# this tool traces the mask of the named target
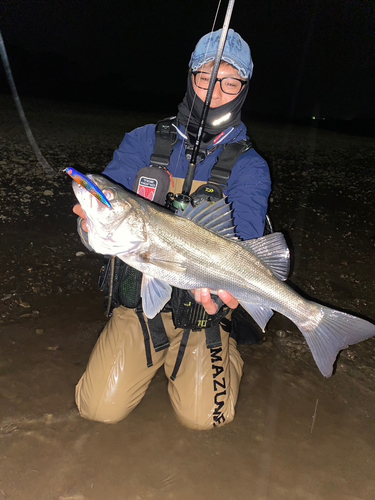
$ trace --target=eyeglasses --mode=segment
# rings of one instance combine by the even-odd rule
[[[242,89],[248,82],[240,79],[229,77],[223,78],[217,78],[216,81],[220,82],[221,91],[230,95],[238,95]],[[211,77],[211,74],[206,72],[200,71],[193,71],[194,82],[197,87],[204,90],[208,90]]]

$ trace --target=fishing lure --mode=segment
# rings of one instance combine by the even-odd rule
[[[67,167],[64,171],[76,182],[85,189],[91,194],[99,201],[112,210],[112,206],[101,190],[87,177],[73,168],[74,167]]]

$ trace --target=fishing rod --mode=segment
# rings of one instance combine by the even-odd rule
[[[10,66],[3,38],[0,29],[0,55],[2,60],[6,75],[11,91],[16,107],[30,144],[40,164],[44,170],[47,176],[53,176],[57,174],[57,170],[52,167],[45,158],[41,152],[36,142],[23,109],[15,84]]]
[[[214,89],[217,82],[217,76],[221,61],[221,59],[228,33],[230,21],[232,14],[235,0],[229,0],[226,12],[218,47],[214,61],[214,65],[209,84],[200,120],[200,122],[194,143],[187,175],[184,182],[181,194],[176,195],[173,204],[176,208],[180,207],[184,209],[191,201],[190,193],[195,173],[198,155],[206,123]]]

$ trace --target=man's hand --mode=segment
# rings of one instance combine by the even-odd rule
[[[81,226],[83,231],[88,232],[88,230],[86,222],[86,215],[82,208],[80,204],[76,204],[73,208],[73,212],[77,215],[83,219]]]
[[[211,296],[210,290],[207,288],[203,288],[201,289],[197,289],[192,291],[195,297],[195,300],[199,303],[201,303],[205,310],[209,315],[215,314],[218,310],[218,306],[213,300]],[[234,298],[231,294],[224,290],[218,290],[218,295],[223,302],[231,309],[235,309],[239,304],[238,300]]]

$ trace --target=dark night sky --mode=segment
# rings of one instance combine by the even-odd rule
[[[83,98],[131,107],[154,107],[167,102],[174,104],[166,112],[172,112],[184,94],[188,61],[195,44],[202,35],[211,30],[217,4],[211,1],[81,0],[3,0],[0,25],[18,88],[21,94],[66,98]],[[248,99],[248,107],[251,112],[295,117],[316,115],[338,118],[375,118],[375,101],[373,97],[375,86],[375,2],[362,0],[236,0],[230,25],[247,40],[251,48],[255,66]],[[217,26],[221,27],[227,2],[223,2]],[[3,71],[0,75],[0,92],[6,89]]]

